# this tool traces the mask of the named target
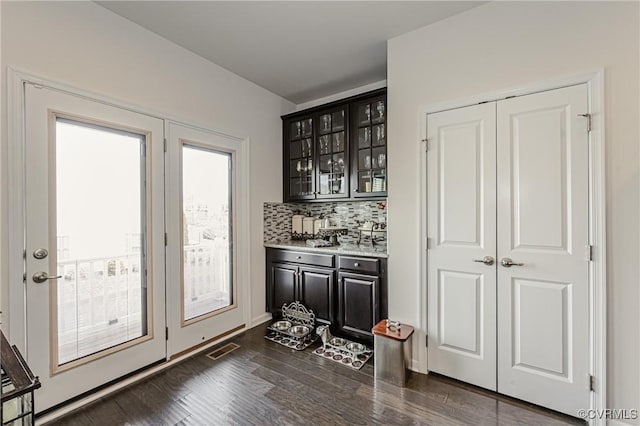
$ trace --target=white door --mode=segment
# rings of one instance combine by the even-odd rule
[[[245,326],[243,297],[245,293],[243,274],[238,268],[241,254],[238,249],[238,237],[243,231],[238,225],[238,218],[243,205],[238,189],[243,187],[241,173],[242,141],[215,133],[193,128],[170,122],[167,126],[167,204],[166,208],[168,237],[167,256],[167,302],[169,341],[168,348],[169,356],[174,356],[190,348],[239,329]]]
[[[578,409],[589,407],[589,271],[585,253],[588,243],[588,145],[587,120],[579,115],[588,112],[588,94],[585,84],[501,101],[497,105],[498,258],[498,388],[500,392],[575,416]],[[508,267],[508,258],[516,265]]]
[[[163,121],[158,119],[44,87],[27,84],[25,88],[25,129],[26,135],[25,190],[26,346],[27,362],[42,381],[42,388],[36,392],[36,412],[44,410],[128,373],[165,358],[164,267]]]
[[[492,390],[496,390],[496,265],[494,261],[496,253],[496,199],[495,102],[428,115],[427,134],[429,142],[428,165],[428,233],[429,243],[428,258],[428,357],[430,370]]]

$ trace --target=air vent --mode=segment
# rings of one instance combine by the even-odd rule
[[[239,348],[240,346],[234,343],[229,343],[207,354],[206,356],[214,360],[216,360],[229,353]]]

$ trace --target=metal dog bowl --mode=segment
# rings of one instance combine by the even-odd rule
[[[365,351],[366,347],[360,343],[352,342],[346,345],[347,350],[354,354],[358,354]]]
[[[283,320],[282,320],[274,322],[270,327],[276,330],[283,331],[289,329],[292,325],[293,324],[289,321]]]
[[[347,340],[342,338],[335,337],[329,340],[329,344],[335,347],[340,347],[344,346],[347,342]]]
[[[294,336],[300,337],[304,336],[310,332],[310,328],[306,326],[302,325],[298,325],[291,327],[288,329],[288,333]]]

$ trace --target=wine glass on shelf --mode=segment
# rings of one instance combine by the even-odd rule
[[[378,156],[378,165],[380,168],[384,168],[386,165],[386,156],[384,153],[380,153]]]
[[[296,167],[297,172],[300,173],[302,172],[302,164],[300,160],[298,160]]]

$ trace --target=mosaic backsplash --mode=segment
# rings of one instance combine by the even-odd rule
[[[331,202],[317,203],[286,203],[264,202],[264,242],[285,241],[291,239],[292,229],[292,215],[297,214],[302,214],[306,216],[329,218],[333,225],[348,227],[348,235],[338,237],[341,243],[356,244],[359,237],[358,227],[365,221],[369,221],[387,223],[387,201],[378,201]]]

